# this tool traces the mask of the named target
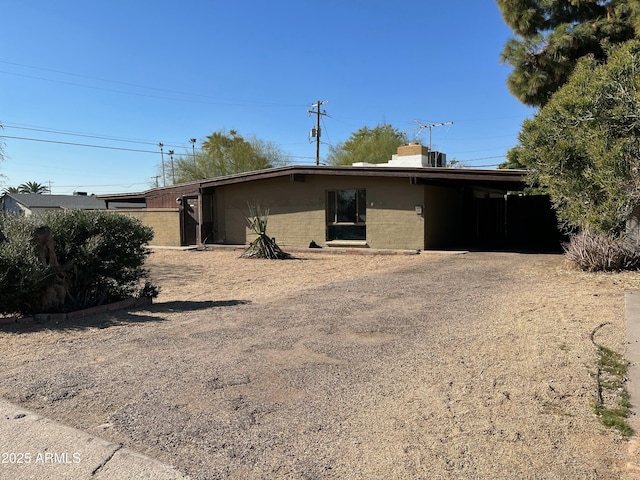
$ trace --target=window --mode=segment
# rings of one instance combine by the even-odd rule
[[[327,241],[336,240],[366,240],[366,190],[362,189],[340,190],[327,192]]]

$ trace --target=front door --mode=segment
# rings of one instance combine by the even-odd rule
[[[183,197],[182,206],[182,245],[198,245],[199,210],[198,203],[198,197]]]

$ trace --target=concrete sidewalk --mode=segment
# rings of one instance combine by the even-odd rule
[[[110,479],[125,480],[143,479],[166,480],[189,479],[172,467],[124,448],[120,445],[99,438],[84,432],[61,424],[0,399],[0,479],[24,480],[85,479]]]
[[[635,432],[640,432],[640,291],[629,291],[625,293],[625,313],[627,345],[625,354],[625,358],[629,363],[626,386],[629,394],[631,406],[631,415],[628,422]]]

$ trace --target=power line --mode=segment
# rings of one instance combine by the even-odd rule
[[[504,150],[512,148],[512,146],[508,146],[504,147],[498,147],[492,148],[480,149],[469,151],[457,151],[450,154],[452,155],[461,154],[472,153],[481,152],[485,152],[495,150]]]
[[[126,139],[126,138],[106,136],[86,133],[76,133],[68,131],[51,129],[20,126],[16,124],[5,123],[4,126],[6,128],[24,130],[58,134],[63,135],[98,139],[107,140],[130,143],[134,143],[148,145],[156,145],[156,142],[144,140]],[[180,147],[184,147],[184,145],[171,145],[167,144],[167,146]]]
[[[324,118],[322,118],[322,124],[325,134],[329,137],[329,134],[328,136],[326,125],[324,121]],[[326,142],[324,143],[330,146],[334,146],[333,145],[331,141],[330,138],[329,138],[328,138],[328,142]]]
[[[30,75],[0,70],[0,73],[26,78],[98,90],[116,93],[159,99],[195,103],[232,106],[255,106],[274,107],[274,106],[285,107],[298,108],[303,105],[295,104],[281,104],[273,102],[265,102],[225,99],[220,97],[163,89],[135,84],[104,79],[55,70],[9,62],[0,61],[0,63],[56,73],[71,76],[137,88],[190,97],[196,97],[193,99],[184,99],[155,95],[146,94],[89,85],[85,84]],[[204,100],[196,100],[196,98],[205,99],[210,99],[210,101]]]
[[[459,160],[462,161],[467,162],[472,161],[476,161],[485,160],[501,158],[506,158],[506,155],[499,155],[497,156],[484,157],[480,158],[469,159]]]
[[[53,140],[34,138],[3,135],[0,135],[0,138],[9,139],[47,143],[75,146],[96,148],[121,151],[158,154],[159,150],[147,150],[110,146],[100,145],[71,142],[66,142]],[[291,155],[281,155],[287,158],[312,159],[315,157]],[[163,146],[167,146],[165,143]]]
[[[157,154],[159,151],[152,151],[139,149],[135,149],[120,147],[116,147],[100,145],[85,144],[72,142],[67,142],[51,140],[23,137],[0,135],[0,138],[39,142],[77,146],[106,149],[111,150],[127,151],[143,153],[148,153]]]
[[[124,184],[97,184],[89,185],[85,184],[71,185],[57,185],[56,188],[67,188],[90,187],[116,187],[129,188],[136,185],[147,185],[149,182],[136,182],[138,183]],[[155,176],[151,178],[156,178]]]

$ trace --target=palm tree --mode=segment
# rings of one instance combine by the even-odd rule
[[[39,194],[48,193],[49,189],[46,185],[33,181],[31,182],[26,182],[20,185],[19,185],[18,189],[19,193],[35,194]]]
[[[15,193],[19,193],[19,191],[18,187],[14,187],[10,186],[12,187],[6,187],[2,190],[2,194]]]

